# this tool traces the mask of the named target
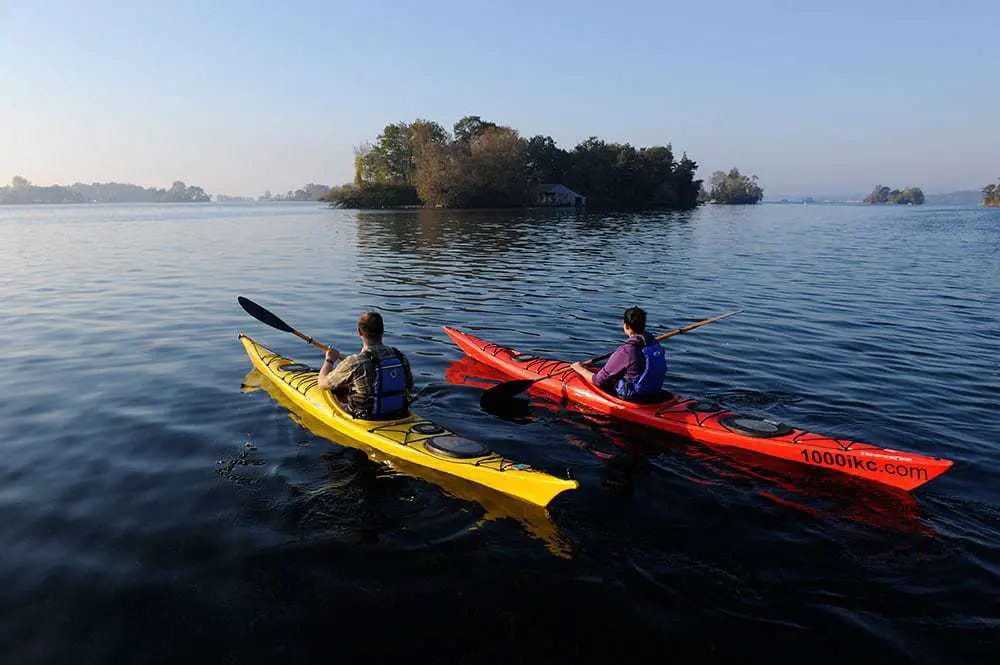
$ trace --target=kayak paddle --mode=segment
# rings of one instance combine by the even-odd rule
[[[564,368],[535,379],[526,379],[503,382],[486,390],[481,397],[481,407],[487,411],[496,411],[507,400],[528,389],[536,382],[562,374],[574,371],[569,368]],[[656,339],[660,341],[690,331],[707,324],[721,320],[742,312],[742,310],[736,310],[723,314],[658,335]],[[613,353],[608,353],[601,356],[595,357],[582,362],[583,365],[589,365],[609,358]]]
[[[251,300],[242,296],[238,296],[237,300],[241,307],[250,315],[265,324],[282,331],[292,333],[310,344],[324,351],[329,351],[332,347],[323,344],[293,328],[280,318],[268,310]]]

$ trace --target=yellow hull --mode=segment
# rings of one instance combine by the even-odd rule
[[[389,421],[367,421],[354,418],[345,411],[329,391],[318,388],[316,371],[277,354],[242,334],[240,338],[255,368],[275,386],[295,406],[321,422],[357,441],[392,458],[461,478],[544,508],[559,493],[579,487],[576,481],[562,479],[514,462],[492,452],[479,457],[460,459],[440,454],[428,445],[436,440],[457,435],[415,414],[402,419]]]

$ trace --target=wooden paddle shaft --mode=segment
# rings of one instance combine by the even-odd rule
[[[293,334],[319,349],[325,351],[330,351],[331,347],[323,344],[312,338],[296,330],[292,330]]]

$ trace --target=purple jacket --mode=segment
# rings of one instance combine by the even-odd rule
[[[618,381],[624,378],[629,381],[637,381],[645,369],[645,359],[642,353],[643,341],[643,334],[630,337],[623,345],[616,349],[605,364],[593,377],[593,384],[602,390],[611,394],[616,394]]]

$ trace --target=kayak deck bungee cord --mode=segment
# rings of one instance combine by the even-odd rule
[[[651,403],[635,403],[621,400],[598,389],[570,368],[570,363],[521,353],[513,349],[487,342],[467,333],[445,326],[444,331],[467,355],[516,379],[536,381],[531,388],[555,397],[564,402],[590,409],[598,413],[683,436],[708,445],[740,448],[783,459],[839,472],[906,491],[911,491],[941,475],[954,465],[951,460],[883,448],[871,444],[804,431],[776,421],[732,412],[713,402],[687,398],[663,390],[658,401]]]

